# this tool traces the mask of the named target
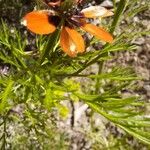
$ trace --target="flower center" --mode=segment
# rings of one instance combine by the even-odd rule
[[[83,18],[85,18],[81,12],[81,11],[78,7],[78,5],[69,5],[72,4],[68,2],[63,4],[58,7],[53,7],[53,9],[56,13],[56,15],[54,16],[49,16],[49,21],[53,23],[56,27],[57,26],[60,24],[61,20],[63,20],[65,26],[67,26],[71,28],[75,27],[79,27],[85,23],[85,19]],[[61,1],[59,0],[45,0],[46,3],[55,2]]]

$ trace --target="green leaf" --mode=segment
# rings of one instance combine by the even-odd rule
[[[0,111],[1,113],[5,111],[6,111],[6,107],[8,106],[8,101],[10,98],[10,94],[11,94],[14,82],[15,81],[9,80],[7,84],[7,86],[1,94],[0,97],[1,101],[0,102]]]
[[[49,110],[51,110],[51,109],[54,105],[54,101],[52,97],[52,91],[49,87],[45,92],[46,92],[45,95],[45,97],[43,101],[44,106]]]
[[[116,11],[115,12],[114,19],[111,26],[110,32],[113,33],[115,30],[117,26],[124,11],[127,5],[128,1],[129,0],[120,0],[119,4]]]
[[[64,118],[66,118],[68,116],[69,112],[69,111],[68,107],[64,106],[60,104],[57,104],[57,107],[59,110],[60,115]]]
[[[79,97],[81,99],[87,101],[94,101],[101,98],[101,96],[99,95],[91,95],[87,94],[75,93],[75,95]]]
[[[120,99],[110,98],[106,98],[106,100],[109,100],[101,105],[103,106],[103,107],[107,109],[112,109],[110,108],[114,109],[122,107],[129,105],[131,105],[132,101],[133,102],[138,98],[136,97],[128,97],[130,98]]]
[[[148,9],[149,8],[148,4],[146,4],[142,6],[140,4],[140,8],[139,6],[134,8],[133,11],[131,11],[129,12],[127,17],[129,18],[133,17],[140,12]]]
[[[58,43],[58,41],[60,34],[60,30],[59,29],[55,29],[57,30],[53,33],[51,34],[53,35],[50,35],[46,44],[45,45],[43,53],[41,57],[41,65],[47,56],[48,59],[49,57],[51,52],[52,53],[54,51],[55,51],[57,43]]]
[[[119,128],[120,127],[121,128],[130,134],[137,138],[145,143],[150,145],[150,134],[148,132],[138,131],[131,129],[121,125],[117,124]]]
[[[146,128],[144,131],[144,127],[149,127],[150,123],[150,121],[148,118],[147,122],[143,121],[144,116],[142,117],[141,115],[141,120],[139,117],[138,120],[135,120],[137,119],[129,116],[128,118],[123,118],[123,116],[119,118],[115,118],[117,117],[113,116],[113,113],[109,114],[105,112],[103,108],[98,104],[90,102],[86,102],[90,107],[106,118],[125,131],[135,137],[147,144],[150,144],[150,135],[147,131],[146,133]],[[137,115],[138,117],[139,113],[137,113],[136,115],[135,113],[135,117]],[[111,108],[108,109],[111,110]]]
[[[137,80],[141,79],[140,78],[136,76],[136,75],[131,68],[122,68],[117,67],[113,68],[111,72],[98,74],[99,75],[92,75],[88,76],[89,78],[104,79],[116,80],[123,81]]]

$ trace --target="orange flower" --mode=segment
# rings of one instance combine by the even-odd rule
[[[63,23],[61,27],[60,41],[60,45],[63,51],[71,57],[75,57],[78,53],[83,53],[85,50],[85,46],[84,41],[82,37],[76,30],[76,29],[80,28],[90,33],[95,36],[99,39],[110,43],[113,41],[113,38],[110,33],[109,33],[104,29],[100,27],[98,27],[86,21],[86,18],[105,17],[113,15],[112,11],[106,9],[106,8],[99,6],[92,6],[88,8],[86,8],[80,11],[78,11],[77,7],[73,7],[72,9],[66,10],[62,10],[61,7],[61,0],[57,0],[53,2],[53,4],[56,3],[60,5],[60,10],[57,6],[57,11],[47,10],[34,11],[27,14],[23,19],[24,26],[25,24],[29,30],[37,34],[49,34],[55,31],[58,26],[63,19]],[[47,2],[48,6],[52,4],[52,2],[48,3]],[[56,6],[58,5],[52,5],[52,7]],[[77,3],[80,0],[76,0]]]

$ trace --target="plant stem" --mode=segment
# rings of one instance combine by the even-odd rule
[[[100,83],[100,79],[98,78],[96,79],[95,90],[95,94],[98,94],[99,93]],[[103,67],[104,62],[102,61],[100,62],[98,62],[98,66],[99,64],[98,69],[98,73],[96,74],[100,75],[102,73]]]
[[[115,30],[117,26],[124,11],[128,3],[128,0],[120,0],[117,10],[115,12],[114,19],[111,26],[110,33],[113,33]]]

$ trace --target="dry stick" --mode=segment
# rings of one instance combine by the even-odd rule
[[[71,128],[75,127],[74,126],[75,121],[74,123],[75,119],[75,108],[74,103],[71,99],[70,103],[72,108],[71,113],[71,121],[70,119]]]

